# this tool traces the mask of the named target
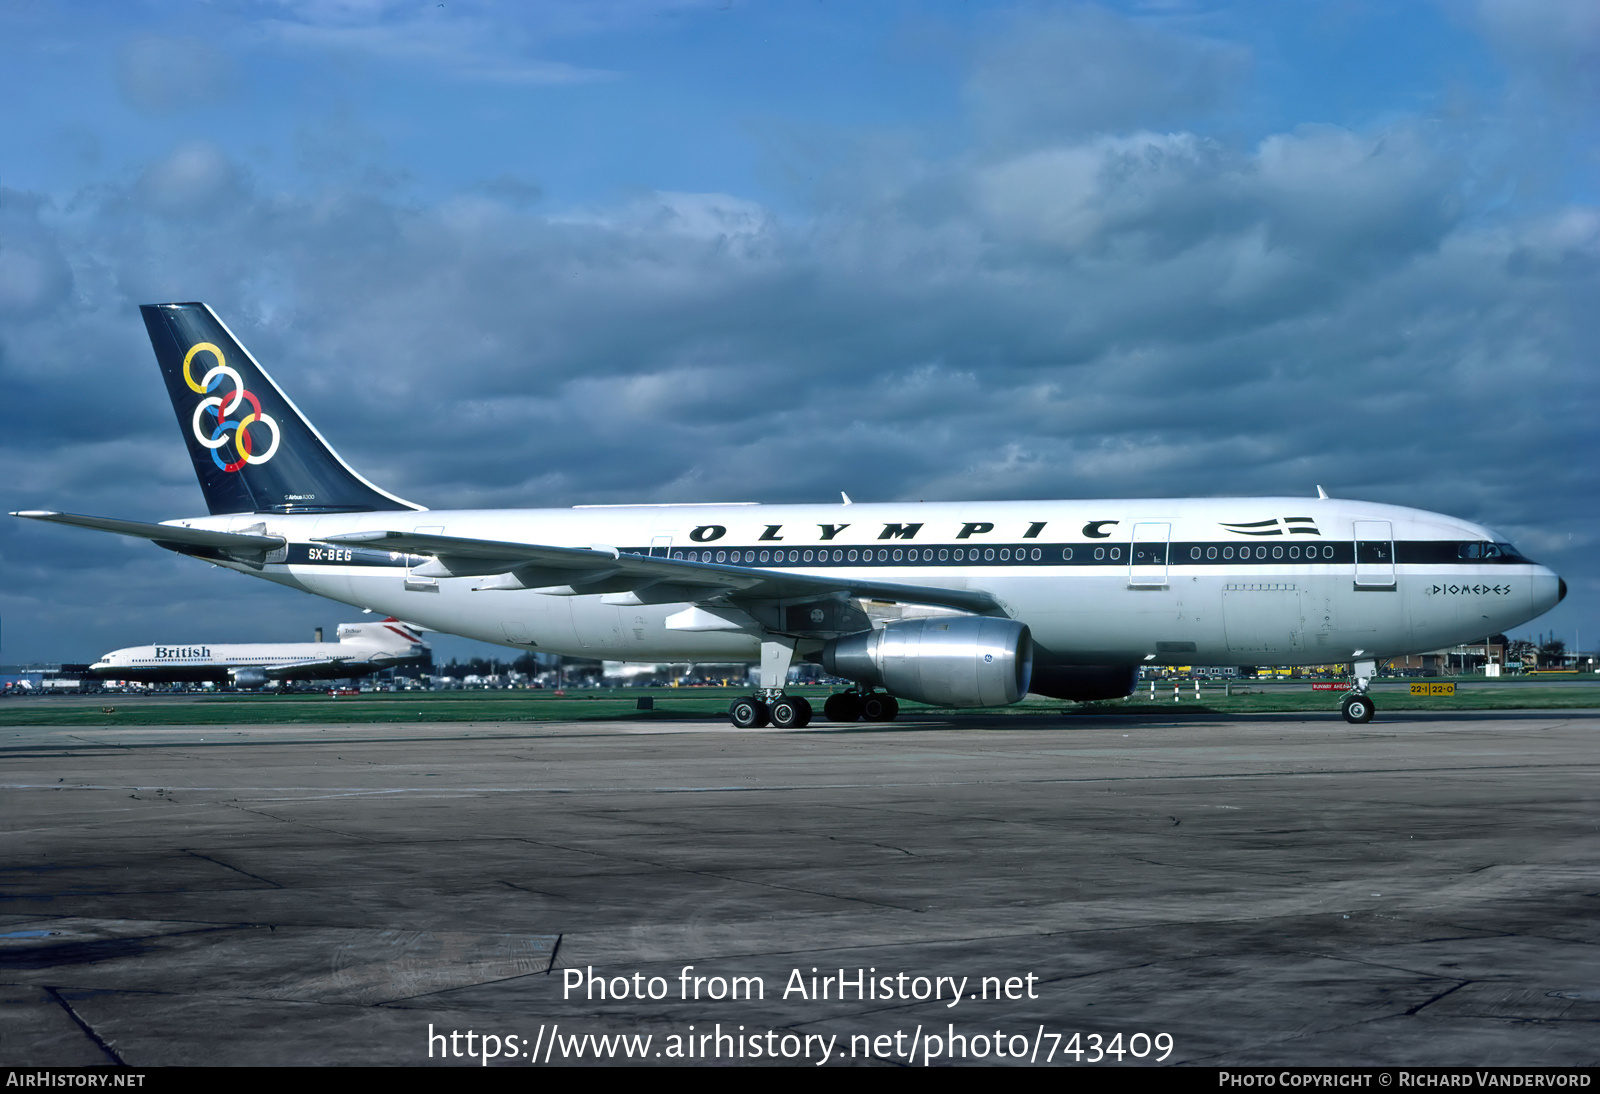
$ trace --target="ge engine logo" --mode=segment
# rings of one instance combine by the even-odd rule
[[[226,472],[237,472],[247,463],[265,463],[272,459],[279,447],[280,431],[275,419],[263,412],[258,398],[246,389],[239,374],[227,366],[220,348],[210,343],[198,343],[189,349],[184,360],[183,375],[188,386],[198,394],[208,395],[196,406],[192,421],[193,433],[198,442],[209,450],[216,465]],[[216,363],[197,383],[190,368],[194,357],[203,351],[211,353]],[[256,452],[259,439],[253,441],[250,426],[265,427],[270,433],[270,441],[262,452]],[[248,403],[253,410],[241,418],[230,418],[243,403]],[[232,390],[222,395],[208,394],[221,386],[224,380],[231,382]],[[225,450],[230,447],[235,459],[224,460]],[[208,430],[207,413],[216,424]]]

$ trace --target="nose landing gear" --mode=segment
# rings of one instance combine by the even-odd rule
[[[1353,724],[1364,724],[1370,722],[1375,712],[1375,708],[1370,697],[1364,694],[1351,694],[1344,699],[1341,709],[1344,719]]]
[[[1375,705],[1368,693],[1368,689],[1377,669],[1376,661],[1355,661],[1352,666],[1354,681],[1351,692],[1346,696],[1341,705],[1341,712],[1346,721],[1352,724],[1365,724],[1371,721],[1375,713]]]

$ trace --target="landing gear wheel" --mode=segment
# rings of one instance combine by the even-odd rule
[[[765,727],[769,721],[769,712],[765,703],[755,697],[745,697],[734,700],[730,705],[728,713],[731,722],[735,727],[744,729]]]
[[[1346,697],[1342,705],[1342,713],[1345,720],[1353,724],[1364,724],[1371,721],[1375,712],[1375,705],[1369,697],[1363,694],[1354,694]]]
[[[863,713],[860,696],[853,692],[844,692],[832,695],[825,701],[823,711],[826,721],[847,723],[859,721]]]
[[[783,696],[770,705],[770,715],[772,724],[778,729],[796,729],[803,728],[811,721],[812,711],[810,703],[803,697]]]
[[[874,693],[864,698],[862,702],[862,715],[867,721],[882,722],[894,721],[898,714],[898,702],[893,696],[883,693]]]

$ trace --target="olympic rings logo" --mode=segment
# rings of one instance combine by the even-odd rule
[[[214,344],[202,341],[189,349],[183,362],[183,377],[188,386],[198,394],[207,395],[196,407],[192,419],[192,428],[196,440],[210,451],[216,466],[226,472],[237,472],[248,463],[264,463],[270,461],[278,450],[281,432],[274,418],[263,412],[256,396],[247,390],[240,375],[226,364],[222,351]],[[202,351],[209,352],[217,363],[197,382],[191,371],[192,360]],[[253,425],[264,426],[271,432],[271,440],[265,450],[257,454],[249,429]],[[228,419],[246,401],[253,410],[238,420]],[[222,450],[231,442],[238,459],[225,462]],[[208,395],[229,380],[234,388],[225,395]],[[215,419],[215,425],[208,431],[203,418],[209,412]]]

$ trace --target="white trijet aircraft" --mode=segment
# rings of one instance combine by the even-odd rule
[[[789,505],[629,505],[550,510],[427,510],[374,486],[346,465],[206,305],[175,302],[141,309],[211,514],[155,524],[32,510],[17,515],[147,538],[178,553],[442,631],[527,650],[636,661],[760,662],[760,688],[729,707],[734,725],[804,726],[812,708],[783,689],[792,661],[801,657],[859,685],[831,697],[823,710],[829,720],[893,719],[899,697],[960,708],[1014,703],[1030,692],[1076,701],[1128,695],[1142,665],[1351,662],[1355,679],[1342,711],[1352,723],[1372,718],[1368,683],[1385,658],[1471,641],[1525,623],[1564,598],[1565,583],[1486,527],[1410,508],[1318,497]]]
[[[427,658],[429,650],[420,635],[405,623],[393,618],[371,623],[339,624],[336,642],[224,644],[193,643],[132,647],[111,651],[88,670],[102,679],[166,682],[226,681],[243,688],[263,687],[270,681],[355,678]]]

